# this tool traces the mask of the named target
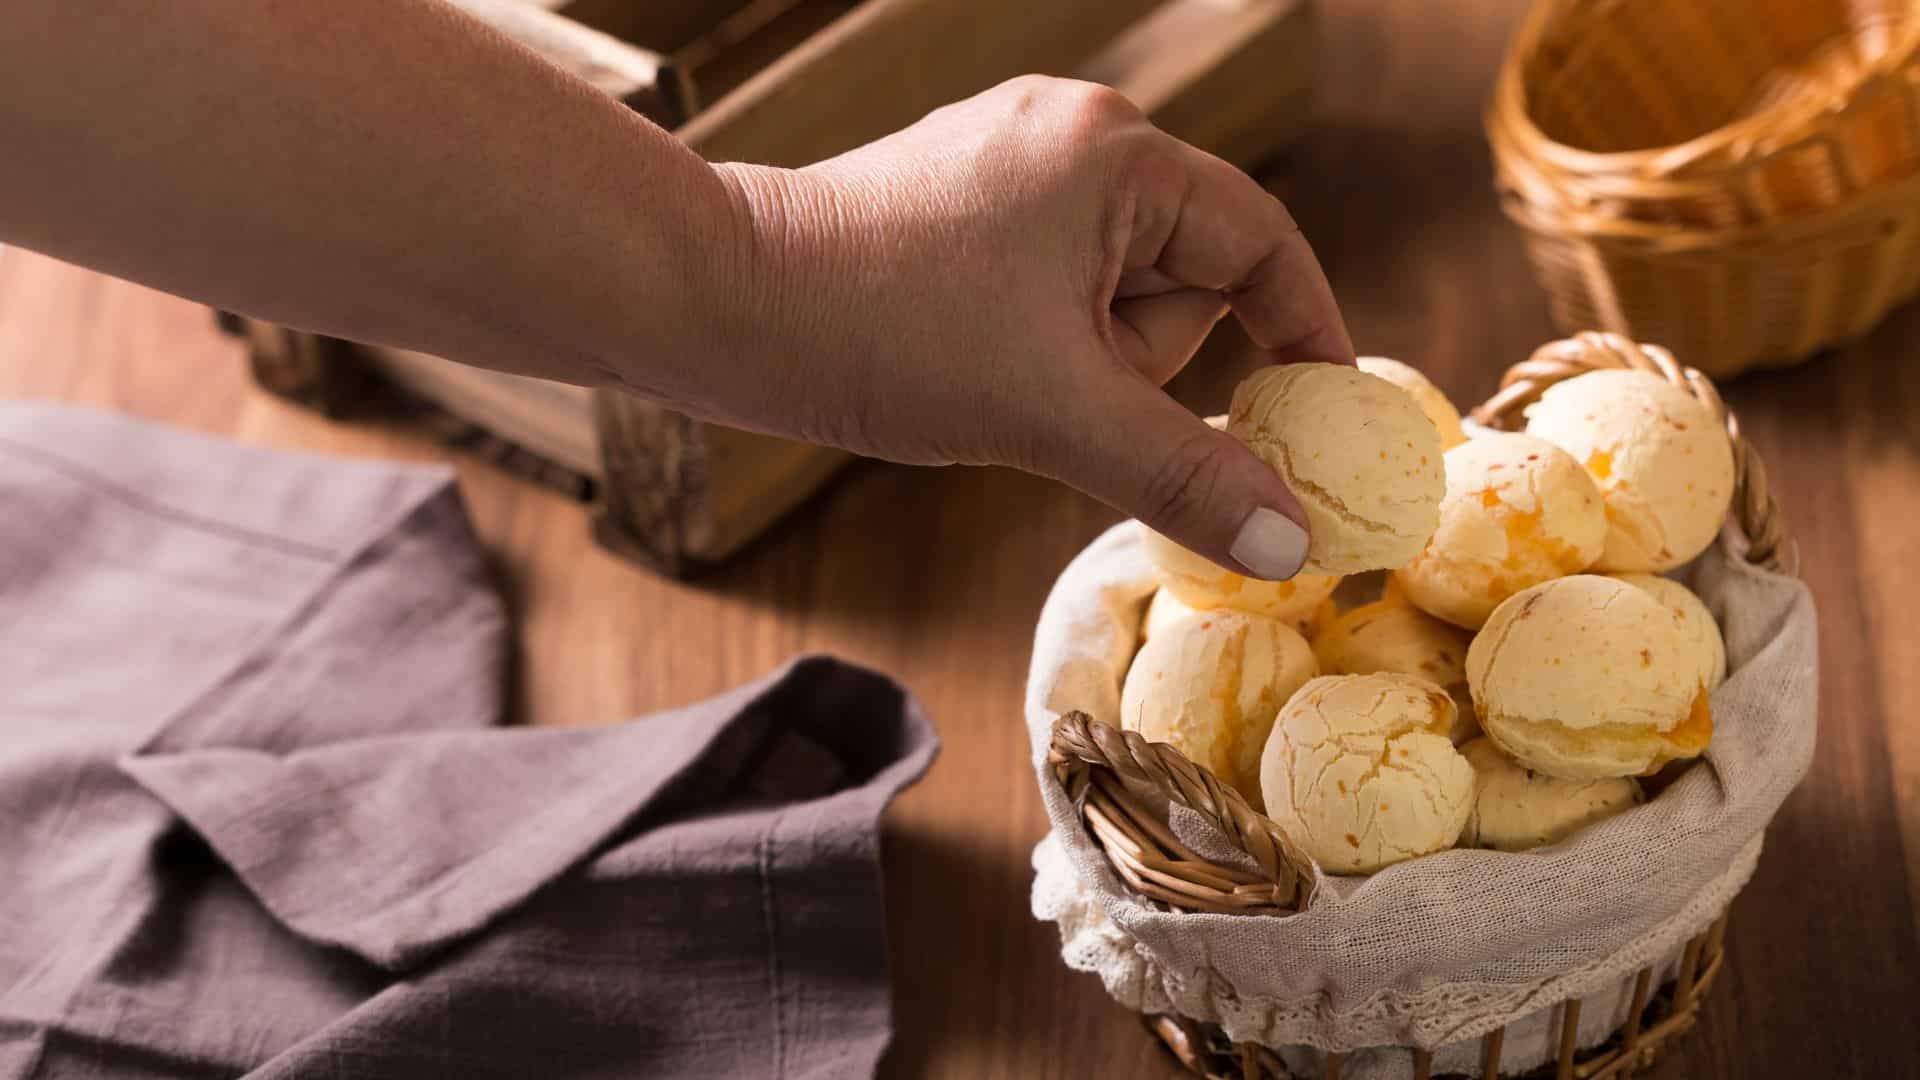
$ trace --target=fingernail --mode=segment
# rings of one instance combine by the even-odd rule
[[[1230,549],[1231,556],[1255,576],[1276,580],[1285,580],[1297,575],[1306,558],[1310,538],[1304,529],[1286,516],[1268,508],[1261,507],[1253,510],[1243,523]]]

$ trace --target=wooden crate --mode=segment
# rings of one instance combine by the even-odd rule
[[[1246,168],[1268,158],[1302,129],[1312,77],[1310,0],[731,0],[453,0],[465,9],[665,126],[710,159],[798,166],[843,152],[909,124],[933,108],[1015,75],[1032,72],[1077,75],[1120,88],[1167,130]],[[351,344],[223,315],[248,340],[255,378],[265,388],[334,416],[347,417],[368,400],[401,401],[436,438],[593,504],[599,542],[665,573],[681,574],[724,559],[822,486],[849,455],[697,422],[629,396],[474,369],[418,353]]]

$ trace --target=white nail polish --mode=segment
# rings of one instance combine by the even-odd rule
[[[1307,532],[1286,516],[1268,508],[1261,507],[1253,510],[1243,523],[1230,549],[1230,555],[1256,576],[1277,580],[1289,579],[1297,574],[1306,558],[1309,541]]]

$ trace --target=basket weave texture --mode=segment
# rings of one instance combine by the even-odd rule
[[[1725,378],[1750,367],[1785,365],[1868,332],[1893,307],[1920,292],[1920,0],[1541,0],[1511,43],[1485,120],[1504,211],[1522,228],[1531,262],[1564,330],[1602,329],[1665,343],[1708,375]]]
[[[1273,821],[1252,808],[1238,793],[1170,747],[1070,710],[1053,723],[1046,759],[1111,870],[1132,892],[1169,910],[1249,917],[1286,916],[1311,904],[1318,873]],[[1677,363],[1667,351],[1608,334],[1590,333],[1544,347],[1508,372],[1498,393],[1472,415],[1490,429],[1513,426],[1524,408],[1555,383],[1595,369],[1622,367],[1652,372],[1689,391],[1725,422],[1734,450],[1737,480],[1729,515],[1735,549],[1753,565],[1775,570],[1788,560],[1778,506],[1770,493],[1763,465],[1707,378]],[[1630,974],[1619,992],[1624,1016],[1604,1043],[1593,1047],[1577,996],[1554,1006],[1557,1055],[1536,1075],[1592,1079],[1627,1075],[1651,1063],[1661,1048],[1693,1025],[1703,996],[1724,963],[1725,909],[1715,907],[1720,917],[1688,940],[1676,964],[1646,966]],[[1149,1016],[1149,1025],[1194,1073],[1222,1077],[1341,1077],[1345,1053],[1316,1056],[1312,1072],[1288,1071],[1281,1055],[1266,1046],[1233,1042],[1220,1027],[1176,1015]],[[1499,1076],[1506,1027],[1492,1027],[1481,1042],[1480,1075]],[[1194,843],[1191,831],[1172,828],[1175,812],[1206,822],[1228,850]],[[1435,1076],[1433,1053],[1414,1047],[1408,1055],[1414,1080]]]

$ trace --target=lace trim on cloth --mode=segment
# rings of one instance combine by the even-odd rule
[[[1335,1008],[1326,992],[1294,997],[1239,991],[1212,966],[1196,966],[1178,973],[1162,967],[1151,950],[1113,923],[1083,885],[1055,838],[1049,834],[1034,849],[1033,915],[1058,925],[1063,961],[1072,969],[1098,975],[1112,997],[1129,1008],[1146,1013],[1172,1012],[1221,1026],[1231,1038],[1273,1047],[1306,1046],[1325,1051],[1346,1052],[1401,1042],[1411,1032],[1413,1045],[1436,1051],[1438,1063],[1457,1045],[1477,1060],[1479,1038],[1507,1026],[1505,1057],[1512,1067],[1524,1069],[1549,1061],[1557,1050],[1557,1030],[1544,1023],[1531,1039],[1516,1039],[1511,1024],[1575,998],[1583,1000],[1582,1048],[1603,1043],[1624,1020],[1627,988],[1639,972],[1652,967],[1661,979],[1670,976],[1687,941],[1706,930],[1750,878],[1762,847],[1758,839],[1683,908],[1622,950],[1547,980],[1523,984],[1447,982],[1414,993],[1389,988],[1350,1008]]]

